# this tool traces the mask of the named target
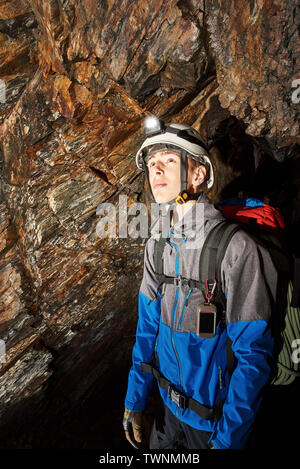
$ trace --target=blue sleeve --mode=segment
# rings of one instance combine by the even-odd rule
[[[153,382],[153,376],[150,374],[141,370],[140,362],[150,363],[152,361],[159,324],[161,309],[161,299],[158,290],[158,284],[153,263],[152,247],[153,241],[150,237],[147,243],[145,250],[143,279],[139,293],[138,309],[139,313],[136,335],[136,339],[132,354],[132,366],[129,373],[127,393],[125,400],[125,405],[129,410],[142,411],[146,408]]]
[[[129,373],[127,393],[125,400],[125,407],[131,410],[138,411],[143,411],[146,407],[152,387],[153,379],[152,375],[141,370],[140,363],[143,362],[149,363],[152,361],[156,337],[160,316],[160,298],[157,300],[150,300],[139,290],[139,317],[136,334],[136,341],[133,348],[132,359],[133,363]]]
[[[270,366],[273,347],[273,340],[268,322],[263,320],[255,321],[241,321],[227,325],[228,334],[232,341],[232,348],[237,361],[237,365],[232,375],[223,409],[223,413],[222,417],[218,423],[212,439],[214,444],[217,449],[240,449],[244,448],[259,408],[261,401],[261,390],[268,381],[270,374]]]
[[[227,298],[226,314],[227,318],[227,332],[232,342],[232,348],[236,361],[236,367],[231,377],[225,402],[223,408],[223,415],[216,427],[212,440],[217,448],[227,448],[240,449],[245,447],[260,406],[263,388],[270,378],[274,342],[271,332],[270,321],[276,296],[277,284],[277,273],[267,249],[255,242],[244,233],[237,233],[231,243],[224,259],[224,287]]]

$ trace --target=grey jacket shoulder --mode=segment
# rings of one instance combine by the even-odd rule
[[[158,283],[157,278],[155,272],[154,261],[153,257],[155,240],[152,236],[147,240],[144,252],[144,268],[142,282],[140,288],[141,293],[151,300],[157,300],[157,293]]]
[[[269,319],[272,311],[276,296],[277,280],[277,272],[268,251],[261,242],[253,238],[243,230],[241,230],[234,234],[228,246],[221,265],[222,280],[223,290],[227,298],[227,322],[234,322],[244,320],[252,320]]]

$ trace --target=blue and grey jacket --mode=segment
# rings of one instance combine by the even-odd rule
[[[220,322],[213,338],[203,339],[196,334],[196,306],[205,301],[201,289],[165,284],[160,292],[154,266],[153,257],[155,239],[151,236],[146,245],[144,259],[144,274],[139,293],[139,317],[132,357],[133,362],[129,375],[125,405],[129,410],[142,411],[146,408],[153,382],[153,376],[141,370],[141,362],[151,363],[155,354],[157,358],[156,366],[160,373],[170,381],[177,390],[209,408],[224,400],[222,415],[218,422],[203,419],[192,410],[179,408],[169,397],[166,390],[159,388],[163,401],[178,419],[197,429],[212,432],[212,441],[217,449],[244,448],[260,405],[262,388],[269,380],[273,343],[269,321],[276,294],[277,274],[267,250],[243,231],[238,231],[231,239],[221,265],[222,288],[226,298],[226,323]],[[195,205],[173,226],[164,251],[164,274],[190,279],[199,280],[199,259],[205,236],[224,217],[202,193]],[[229,382],[226,359],[227,333],[232,341],[232,347],[237,363]],[[159,225],[163,217],[159,217],[152,227],[152,233]]]

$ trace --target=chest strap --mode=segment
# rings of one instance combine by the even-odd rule
[[[166,276],[163,271],[163,260],[164,250],[166,243],[166,238],[160,237],[155,243],[154,255],[154,259],[155,271],[158,281],[159,285],[161,285],[164,283],[174,285],[177,287],[187,286],[189,289],[196,288],[201,289],[202,283],[199,281],[192,279],[187,279],[181,276],[176,277],[170,276]]]
[[[187,286],[189,288],[201,288],[201,284],[200,282],[193,279],[187,279],[181,276],[176,277],[168,276],[167,276],[163,274],[158,274],[157,277],[159,284],[160,285],[164,284],[163,283],[175,285],[177,287]]]
[[[221,418],[224,401],[220,401],[214,408],[207,407],[201,404],[197,401],[190,397],[186,396],[175,389],[170,381],[165,378],[158,370],[151,365],[146,363],[141,362],[141,367],[142,371],[147,372],[153,375],[157,380],[160,387],[168,392],[168,395],[172,402],[176,403],[180,408],[185,409],[189,409],[193,411],[202,418],[206,420],[210,420],[216,422]]]

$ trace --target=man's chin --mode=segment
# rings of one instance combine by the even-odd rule
[[[167,194],[167,190],[165,193],[164,191],[160,189],[158,190],[152,189],[152,192],[155,202],[159,204],[165,204],[170,203],[175,200],[178,194]]]
[[[161,195],[157,195],[159,194],[155,195],[154,193],[154,199],[156,203],[161,204],[165,204],[171,201],[172,199],[168,197]]]

